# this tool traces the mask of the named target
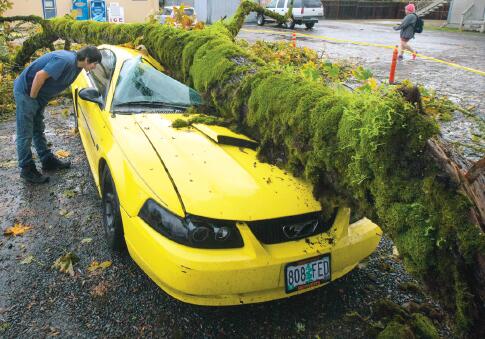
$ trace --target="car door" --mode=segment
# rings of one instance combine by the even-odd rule
[[[292,14],[294,18],[301,18],[303,14],[302,7],[303,9],[303,0],[293,0],[293,5]],[[290,6],[291,2],[291,0],[288,0],[288,6]]]
[[[286,0],[278,0],[276,5],[276,9],[275,11],[276,13],[281,15],[285,15],[287,10],[285,6],[285,4]]]
[[[98,158],[104,143],[109,135],[109,131],[106,126],[109,115],[109,107],[106,107],[106,101],[110,84],[114,71],[116,63],[116,58],[114,53],[108,49],[101,49],[102,61],[91,71],[87,74],[86,78],[88,87],[92,87],[97,89],[101,96],[103,101],[103,105],[86,101],[78,97],[79,107],[79,113],[86,126],[85,131],[86,142],[84,144],[87,156],[94,173],[96,173],[95,168],[97,168]]]

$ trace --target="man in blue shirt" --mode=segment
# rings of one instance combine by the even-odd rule
[[[21,170],[20,177],[27,181],[34,183],[46,183],[50,178],[39,173],[32,158],[31,148],[32,140],[45,171],[69,168],[71,162],[58,160],[48,147],[44,132],[45,128],[44,119],[44,109],[49,101],[72,84],[82,70],[91,71],[100,62],[102,57],[100,51],[94,46],[87,46],[76,52],[61,50],[48,53],[32,62],[19,76],[14,83],[14,94],[16,105],[16,118],[17,136],[16,140],[19,166]]]

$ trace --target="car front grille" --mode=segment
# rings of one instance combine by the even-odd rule
[[[300,239],[322,233],[329,230],[333,224],[336,216],[336,211],[329,220],[324,222],[321,213],[317,212],[296,216],[287,217],[275,219],[247,222],[249,227],[258,240],[264,244],[276,244]]]

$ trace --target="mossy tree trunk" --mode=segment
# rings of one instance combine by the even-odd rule
[[[484,316],[484,301],[485,271],[484,264],[485,242],[483,233],[470,216],[473,205],[448,179],[431,156],[426,142],[438,134],[438,127],[401,96],[400,92],[388,87],[378,92],[350,92],[343,88],[325,86],[266,64],[257,57],[237,46],[233,41],[249,11],[258,11],[270,16],[264,9],[249,1],[243,1],[235,16],[229,20],[221,21],[202,30],[186,31],[158,24],[115,24],[91,22],[78,22],[68,18],[58,18],[43,22],[43,36],[33,37],[32,44],[25,46],[16,57],[19,66],[27,63],[35,46],[46,47],[52,40],[58,38],[78,43],[101,44],[121,44],[134,41],[145,46],[150,54],[169,70],[171,75],[202,92],[213,113],[236,123],[238,127],[260,141],[259,157],[284,167],[296,174],[304,177],[314,185],[315,191],[326,211],[343,204],[353,207],[358,213],[367,215],[378,221],[397,246],[407,267],[431,289],[454,314],[458,329],[464,334],[485,335],[480,318]]]

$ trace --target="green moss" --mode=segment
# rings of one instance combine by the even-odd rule
[[[396,321],[391,321],[386,327],[377,337],[379,339],[412,339],[416,338],[409,326],[405,325],[402,324]]]
[[[181,119],[177,119],[172,122],[172,127],[175,128],[182,128],[187,127],[189,126],[189,122],[187,120]]]
[[[432,322],[429,318],[419,313],[412,314],[413,320],[413,328],[417,338],[426,339],[435,339],[439,338],[438,332]]]

